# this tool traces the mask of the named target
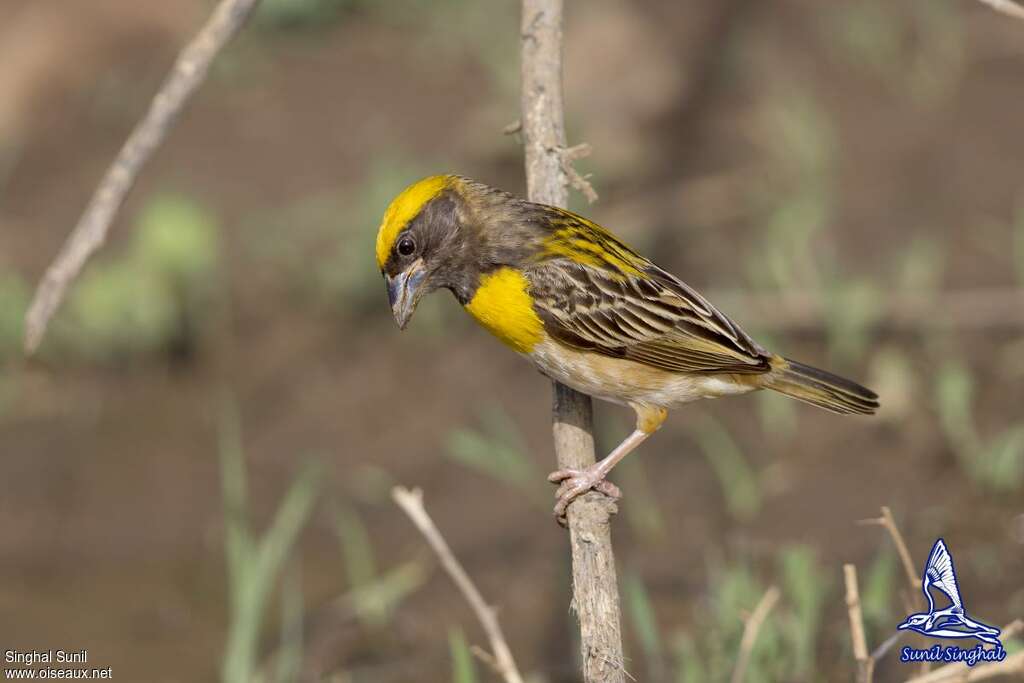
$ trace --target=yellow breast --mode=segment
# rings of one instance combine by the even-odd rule
[[[530,353],[534,347],[544,336],[542,322],[534,310],[531,298],[527,290],[528,282],[522,274],[514,269],[505,267],[483,276],[476,292],[465,308],[481,325],[510,347],[521,353]]]

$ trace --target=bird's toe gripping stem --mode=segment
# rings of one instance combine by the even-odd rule
[[[560,485],[554,494],[557,500],[554,510],[555,517],[561,525],[566,526],[566,511],[570,503],[578,497],[591,490],[599,492],[607,496],[615,502],[622,497],[621,489],[605,478],[605,471],[596,465],[583,469],[576,469],[570,468],[557,470],[548,476],[548,481]]]

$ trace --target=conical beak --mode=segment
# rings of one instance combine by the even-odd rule
[[[417,260],[409,268],[393,277],[385,275],[389,300],[394,318],[400,329],[404,329],[414,313],[419,300],[423,293],[423,285],[426,275],[422,260]]]

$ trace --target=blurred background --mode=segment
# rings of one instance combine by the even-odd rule
[[[35,361],[20,359],[21,318],[33,288],[174,59],[212,6],[202,0],[4,0],[0,19],[0,644],[17,649],[88,649],[91,662],[125,681],[493,681],[467,648],[484,640],[474,618],[387,493],[395,482],[423,487],[428,508],[486,597],[496,602],[518,664],[535,682],[578,680],[566,533],[551,520],[550,383],[471,322],[447,294],[426,299],[409,331],[398,334],[371,251],[380,215],[393,195],[424,174],[453,171],[522,193],[521,141],[501,129],[518,118],[518,2],[266,0],[141,176],[104,249],[76,285]],[[841,681],[853,672],[840,565],[857,564],[870,646],[881,644],[907,614],[909,587],[890,540],[881,528],[856,524],[891,505],[919,571],[936,536],[944,536],[958,563],[962,592],[973,616],[999,626],[1024,615],[1024,335],[1024,134],[1024,26],[967,0],[711,1],[594,2],[568,3],[566,83],[570,143],[590,142],[595,154],[582,163],[602,198],[581,210],[702,291],[768,347],[861,380],[883,396],[878,418],[841,418],[771,395],[698,404],[680,412],[612,477],[626,492],[614,525],[630,672],[642,681],[723,681],[730,676],[745,618],[770,585],[782,591],[753,652],[748,681]],[[597,406],[599,450],[612,447],[632,426],[629,410]],[[904,680],[912,670],[889,654],[875,680]]]

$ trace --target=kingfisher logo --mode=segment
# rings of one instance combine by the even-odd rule
[[[922,579],[922,590],[927,600],[929,611],[910,615],[898,626],[898,630],[912,630],[929,637],[940,639],[975,639],[979,642],[972,648],[936,645],[926,649],[904,647],[901,651],[901,662],[965,662],[969,667],[979,662],[1002,661],[1007,656],[999,637],[1000,629],[968,617],[961,596],[952,557],[944,541],[940,538],[935,543],[926,562]],[[933,591],[949,600],[949,606],[938,608]],[[994,646],[986,649],[983,644]]]

